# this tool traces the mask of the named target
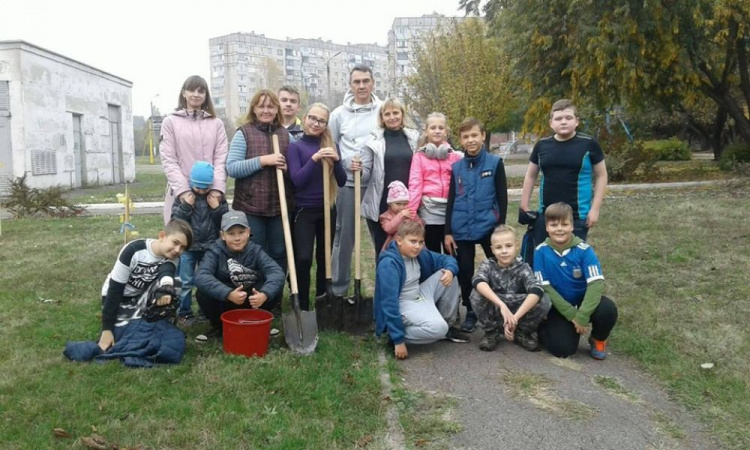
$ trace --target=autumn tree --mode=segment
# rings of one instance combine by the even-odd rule
[[[264,57],[262,65],[262,71],[261,86],[272,91],[277,92],[284,82],[284,73],[282,68],[278,64],[275,59],[268,57]]]
[[[422,36],[421,45],[416,50],[412,61],[416,72],[405,79],[404,98],[410,109],[422,118],[435,111],[446,113],[450,128],[456,130],[464,117],[473,116],[485,123],[488,130],[498,130],[508,126],[514,110],[518,104],[508,77],[508,59],[501,49],[496,38],[487,35],[487,27],[483,20],[476,18],[469,18],[436,28]]]
[[[528,0],[523,2],[507,0],[460,0],[461,7],[471,13],[484,12],[494,34],[500,38],[513,62],[513,74],[533,100],[526,117],[545,122],[549,105],[558,97],[569,96],[602,110],[619,106],[633,111],[655,102],[667,110],[705,110],[707,101],[713,104],[710,114],[715,120],[710,133],[723,130],[728,123],[743,142],[750,142],[750,119],[747,112],[750,101],[750,75],[748,61],[750,46],[750,3],[746,0],[664,0],[660,1],[626,0],[611,2],[596,0]],[[714,148],[718,158],[720,149]]]

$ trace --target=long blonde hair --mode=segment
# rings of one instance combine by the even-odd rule
[[[320,145],[321,148],[330,147],[339,152],[335,145],[331,132],[327,124],[321,136]],[[335,205],[338,187],[335,176],[333,172],[333,167],[332,163],[329,167],[329,172],[331,176],[329,177],[330,191],[330,204]],[[330,118],[330,110],[328,106],[320,102],[316,102],[308,106],[306,111],[304,120],[307,121],[310,110],[317,107],[326,111],[328,121]],[[304,127],[308,124],[305,122]]]

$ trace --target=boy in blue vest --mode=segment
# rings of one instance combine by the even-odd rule
[[[399,227],[394,240],[381,252],[377,266],[374,305],[376,324],[376,333],[379,337],[384,331],[388,331],[389,341],[394,345],[394,356],[399,359],[405,359],[408,355],[407,344],[428,344],[444,339],[457,343],[469,343],[469,337],[449,326],[458,312],[458,287],[454,276],[458,269],[455,259],[451,256],[433,252],[424,248],[425,229],[421,223],[407,219]]]
[[[613,301],[602,295],[604,290],[604,278],[601,265],[592,247],[573,234],[574,226],[573,209],[567,204],[560,202],[548,206],[545,212],[546,233],[550,236],[535,249],[534,270],[545,292],[551,298],[552,306],[546,318],[540,325],[539,335],[542,345],[556,357],[568,357],[577,351],[580,336],[586,333],[591,325],[590,343],[590,354],[594,359],[601,360],[606,358],[607,339],[617,320],[618,313],[617,308]]]
[[[450,254],[458,256],[458,276],[462,299],[467,312],[461,331],[471,333],[476,328],[477,317],[472,308],[470,297],[474,272],[475,249],[477,244],[481,245],[487,258],[493,257],[489,237],[498,225],[505,223],[507,207],[507,185],[503,161],[499,156],[488,153],[484,146],[486,135],[484,125],[474,118],[468,118],[463,121],[458,130],[461,144],[465,152],[465,157],[453,164],[446,213],[444,247]]]

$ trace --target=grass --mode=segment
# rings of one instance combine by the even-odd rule
[[[610,393],[618,397],[631,401],[638,401],[637,397],[632,393],[626,389],[618,379],[614,377],[600,375],[596,375],[593,379],[594,384],[598,385]]]
[[[322,333],[317,353],[310,357],[297,357],[283,348],[280,339],[274,339],[269,356],[258,360],[225,355],[218,344],[196,345],[191,338],[202,329],[190,330],[187,353],[181,365],[150,370],[126,370],[119,364],[78,364],[65,361],[61,353],[66,340],[93,340],[99,328],[99,291],[122,242],[116,217],[92,217],[60,220],[43,219],[6,221],[0,243],[1,286],[0,338],[5,344],[0,349],[0,431],[0,448],[46,448],[65,444],[53,437],[52,429],[61,428],[78,440],[95,432],[111,443],[123,446],[147,445],[156,448],[351,448],[364,437],[382,435],[385,423],[380,410],[380,389],[377,358],[378,346],[371,340],[362,340],[339,334]],[[143,236],[153,235],[160,224],[160,216],[138,216],[136,223]],[[56,300],[45,304],[40,299]]]
[[[43,448],[71,445],[72,441],[53,438],[52,428],[63,428],[76,439],[96,432],[120,446],[148,445],[157,448],[347,448],[380,442],[385,429],[377,370],[378,344],[337,334],[322,334],[318,352],[310,358],[294,357],[276,339],[267,358],[251,360],[224,355],[218,345],[196,346],[190,340],[184,362],[180,366],[143,371],[121,369],[120,364],[92,365],[66,362],[61,353],[65,340],[94,339],[99,328],[99,289],[123,241],[116,216],[63,219],[4,220],[0,248],[0,339],[4,344],[0,350],[0,448]],[[696,413],[726,448],[750,448],[750,335],[744,320],[750,312],[750,255],[747,251],[750,234],[749,183],[745,182],[722,186],[634,193],[606,199],[600,223],[590,232],[590,241],[603,263],[608,292],[618,304],[620,317],[610,343],[613,352],[630,355],[666,385],[671,395]],[[450,413],[454,399],[403,390],[397,383],[394,399],[400,402],[403,425],[426,410],[425,422],[407,430],[409,445],[444,445],[444,438],[460,429]],[[534,396],[536,380],[524,381],[525,374],[508,376],[517,393],[542,407],[551,407]],[[160,216],[135,216],[134,221],[142,236],[154,235],[160,224]],[[372,276],[370,250],[366,247],[363,285],[370,291]],[[556,406],[570,417],[583,417],[583,408]],[[600,379],[598,386],[618,392],[616,379]],[[679,436],[680,430],[670,431],[670,422],[662,421],[667,434]],[[554,387],[547,382],[546,394],[556,397]],[[703,362],[715,363],[713,370],[700,369]],[[391,372],[398,366],[390,360]]]
[[[536,407],[550,412],[562,418],[570,420],[588,420],[596,414],[596,410],[583,403],[561,397],[555,393],[552,381],[544,375],[523,371],[506,372],[502,378],[504,385],[512,396],[523,398]]]

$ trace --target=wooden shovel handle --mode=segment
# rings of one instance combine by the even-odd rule
[[[288,209],[286,199],[284,179],[283,171],[277,166],[276,171],[282,218],[282,223],[284,234],[287,257],[287,263],[289,272],[291,288],[291,294],[294,295],[298,294],[298,289],[295,262],[291,236]],[[278,136],[274,134],[272,139],[274,154],[280,154]]]
[[[330,163],[327,158],[323,158],[322,165],[323,169],[323,185],[324,207],[324,223],[325,267],[325,273],[326,279],[331,279],[332,275],[331,246],[331,214],[330,195],[331,191],[330,180]]]
[[[355,223],[355,239],[354,243],[355,261],[355,280],[361,280],[361,169],[354,172],[354,194],[355,200],[354,204],[355,216],[354,215]],[[355,161],[359,161],[359,157],[355,157]]]

